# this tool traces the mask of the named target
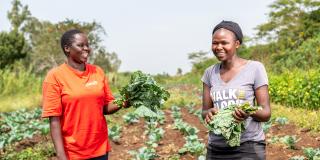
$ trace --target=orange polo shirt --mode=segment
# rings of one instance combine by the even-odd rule
[[[108,80],[102,69],[94,65],[86,64],[86,70],[83,72],[76,70],[65,64],[60,65],[60,66],[49,71],[43,83],[43,108],[42,117],[59,116],[61,117],[61,128],[65,151],[69,159],[86,159],[100,156],[105,154],[111,149],[108,141],[108,135],[107,124],[103,112],[103,107],[113,100],[115,100],[108,86]]]

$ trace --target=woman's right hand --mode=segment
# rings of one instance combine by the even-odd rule
[[[213,120],[215,114],[216,115],[218,113],[218,109],[216,108],[211,108],[206,111],[207,112],[205,118],[205,123],[209,124],[208,123]]]

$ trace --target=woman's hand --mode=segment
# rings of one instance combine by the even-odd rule
[[[249,117],[249,114],[245,113],[243,110],[236,108],[234,113],[233,114],[234,119],[235,118],[237,122],[241,122],[245,120]]]
[[[206,111],[205,119],[205,123],[208,123],[213,120],[215,114],[216,115],[218,113],[218,109],[214,108],[211,108]]]
[[[128,100],[125,100],[122,105],[124,109],[125,108],[128,108],[132,105],[130,105]]]

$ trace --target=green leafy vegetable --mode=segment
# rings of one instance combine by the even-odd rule
[[[147,116],[151,117],[156,116],[157,111],[158,111],[164,101],[166,101],[170,96],[169,92],[167,91],[162,87],[158,85],[154,79],[150,75],[144,74],[140,71],[135,71],[132,75],[128,84],[121,89],[120,90],[120,95],[121,95],[118,99],[114,100],[117,105],[122,106],[125,101],[127,101],[129,106],[134,106],[132,107],[138,108],[143,107],[135,113],[139,114],[137,115],[143,116]],[[152,114],[152,112],[155,113],[155,114]]]
[[[118,143],[119,143],[120,137],[121,127],[118,125],[114,125],[116,126],[112,126],[111,128],[108,128],[108,136],[113,142]]]
[[[252,106],[251,107],[249,103],[245,103],[238,106],[236,105],[231,105],[224,109],[219,111],[214,117],[214,119],[208,123],[208,129],[217,135],[221,135],[227,140],[227,144],[232,147],[236,146],[240,146],[240,138],[241,134],[245,129],[244,125],[244,121],[237,123],[232,115],[236,108],[238,108],[242,110],[248,114],[252,114],[256,112],[258,110],[262,108],[258,106]]]
[[[285,136],[280,138],[280,142],[281,142],[286,145],[287,145],[288,149],[296,149],[295,144],[301,139],[297,139],[296,136],[291,136],[287,135]]]

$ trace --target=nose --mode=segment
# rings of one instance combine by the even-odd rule
[[[218,43],[216,48],[218,49],[222,49],[222,44],[220,43]]]
[[[212,45],[212,49],[213,51],[216,50],[216,51],[223,50],[223,47],[221,43],[216,44]]]
[[[92,49],[89,47],[90,46],[84,45],[83,49],[87,51],[90,51]]]

